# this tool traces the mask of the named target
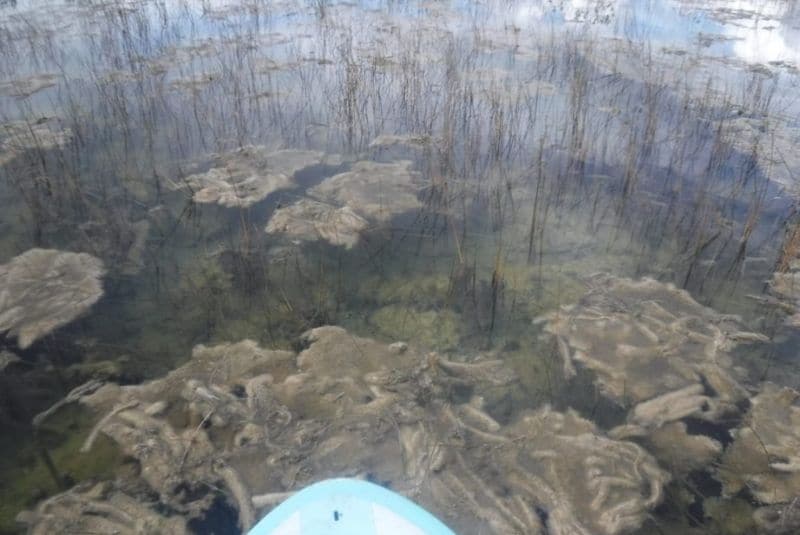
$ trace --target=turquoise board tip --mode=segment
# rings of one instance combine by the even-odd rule
[[[249,535],[456,535],[434,516],[411,501],[381,486],[361,480],[340,478],[318,482],[298,492],[275,508],[249,531]]]

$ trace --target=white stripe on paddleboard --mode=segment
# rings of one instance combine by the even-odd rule
[[[296,512],[290,516],[282,523],[271,532],[271,535],[302,535],[301,518],[300,512]]]
[[[387,508],[377,504],[372,504],[372,509],[375,532],[376,535],[425,535],[427,534],[414,524]]]

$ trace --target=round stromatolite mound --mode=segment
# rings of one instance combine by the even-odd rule
[[[89,254],[37,248],[28,251],[14,258],[9,262],[0,266],[0,330],[18,338],[18,345],[23,349],[28,347],[36,340],[73,320],[89,309],[103,294],[101,279],[105,272],[102,262]]]

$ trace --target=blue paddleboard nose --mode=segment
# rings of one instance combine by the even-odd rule
[[[404,497],[378,485],[360,480],[340,478],[318,482],[300,491],[274,509],[250,530],[249,535],[454,535],[453,531],[428,512]]]

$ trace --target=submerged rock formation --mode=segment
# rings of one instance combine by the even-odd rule
[[[716,476],[723,483],[723,492],[727,495],[732,495],[746,488],[751,495],[764,505],[789,504],[800,495],[800,407],[797,402],[800,393],[790,388],[782,388],[772,383],[765,383],[758,395],[750,400],[750,407],[740,427],[731,432],[734,441],[726,450]]]
[[[360,232],[368,227],[368,222],[347,206],[340,208],[309,199],[301,199],[295,203],[276,210],[265,229],[268,234],[284,234],[290,238],[308,241],[323,240],[337,246],[343,246],[348,249],[354,247],[360,239]]]
[[[72,140],[73,136],[72,130],[61,125],[59,120],[55,118],[42,118],[36,121],[15,121],[0,125],[0,165],[4,165],[27,151],[46,151],[64,147]]]
[[[640,447],[630,442],[614,440],[601,436],[596,426],[573,411],[561,413],[545,408],[524,416],[508,428],[507,436],[521,439],[521,448],[511,448],[508,457],[501,452],[503,473],[520,475],[510,478],[511,487],[532,499],[538,497],[546,507],[550,524],[555,528],[547,533],[624,533],[642,526],[648,512],[662,501],[662,486],[669,478],[668,474],[660,469],[654,459]],[[521,467],[524,475],[518,473]]]
[[[764,528],[766,533],[796,533],[800,528],[800,438],[800,407],[797,402],[800,397],[800,393],[790,388],[782,388],[772,383],[765,383],[760,393],[751,399],[751,406],[740,427],[732,432],[734,441],[726,450],[715,476],[723,485],[724,495],[732,495],[745,490],[764,506],[755,513],[756,522]]]
[[[33,526],[29,532],[33,535],[44,535],[52,533],[101,533],[125,535],[139,535],[147,533],[167,533],[177,535],[182,535],[189,532],[184,519],[176,515],[166,515],[153,509],[149,504],[133,498],[112,484],[99,483],[97,484],[83,484],[43,502],[33,511],[21,513],[17,518],[18,522]]]
[[[370,161],[357,161],[349,171],[332,176],[308,191],[311,196],[337,206],[347,206],[366,219],[379,222],[385,222],[395,215],[417,209],[422,206],[417,197],[418,186],[418,174],[411,169],[413,162],[406,160],[389,163],[381,163]]]
[[[774,273],[769,283],[770,290],[774,294],[781,300],[779,303],[789,315],[787,319],[787,324],[794,327],[800,327],[800,259],[794,258],[787,262],[784,269]],[[796,241],[800,237],[800,233],[796,229],[793,235]]]
[[[45,249],[32,249],[0,266],[0,330],[18,338],[18,346],[24,349],[43,336],[72,321],[90,308],[103,294],[101,279],[105,272],[102,261],[88,254]]]
[[[432,145],[433,141],[430,135],[422,134],[381,134],[374,138],[369,144],[369,148],[385,148],[398,146],[415,149],[421,149]]]
[[[734,365],[730,352],[740,342],[767,341],[766,337],[742,330],[741,321],[733,316],[723,315],[699,304],[684,290],[647,278],[638,281],[597,274],[590,282],[590,290],[574,305],[565,306],[543,318],[545,330],[553,336],[563,362],[564,375],[574,376],[578,365],[594,372],[594,382],[606,397],[628,410],[628,423],[610,432],[614,437],[649,436],[663,449],[670,448],[677,464],[690,465],[698,461],[690,455],[698,454],[707,459],[722,451],[721,444],[711,438],[699,439],[686,433],[685,427],[669,425],[687,418],[716,422],[740,413],[740,405],[747,400],[748,394],[738,381],[739,371]]]
[[[272,234],[282,233],[291,238],[309,241],[324,240],[334,245],[342,245],[350,249],[358,242],[360,235],[370,224],[386,223],[395,215],[418,208],[422,205],[417,198],[417,188],[415,184],[417,173],[411,170],[411,161],[403,160],[395,163],[381,163],[369,161],[360,161],[354,164],[351,170],[328,178],[307,192],[313,199],[304,198],[286,207],[280,208],[274,213],[265,231]]]
[[[296,187],[293,176],[302,170],[325,164],[336,165],[340,162],[336,156],[326,156],[323,152],[291,149],[273,151],[261,146],[248,146],[217,156],[209,170],[187,176],[176,188],[186,187],[192,191],[194,201],[200,203],[214,203],[229,207],[248,207],[262,200],[275,191]]]
[[[796,197],[800,192],[800,185],[797,181],[796,171],[800,166],[800,155],[796,149],[800,139],[800,127],[778,116],[740,116],[728,118],[723,124],[726,138],[736,150],[751,157],[759,166],[760,172],[787,190]],[[768,131],[769,137],[763,134]]]
[[[760,532],[766,535],[794,535],[800,532],[800,496],[796,496],[791,502],[784,504],[764,506],[757,509],[754,515],[754,521]]]
[[[22,99],[30,96],[40,91],[57,85],[59,78],[56,74],[37,74],[27,77],[0,83],[0,94]]]
[[[639,445],[606,437],[590,422],[572,412],[559,412],[547,407],[510,414],[497,410],[498,391],[506,394],[516,386],[515,375],[500,360],[453,361],[397,343],[390,345],[356,336],[339,327],[319,327],[304,334],[302,341],[307,347],[299,353],[266,350],[251,341],[196,348],[191,361],[164,378],[137,386],[106,385],[82,401],[101,415],[83,450],[90,451],[98,433],[109,435],[142,469],[115,484],[115,488],[146,488],[139,500],[145,511],[159,510],[167,523],[178,512],[185,522],[204,517],[221,494],[237,508],[240,528],[245,531],[259,515],[309,483],[332,476],[370,477],[415,499],[463,532],[620,535],[640,526],[662,497],[662,486],[669,477]],[[41,513],[24,516],[35,531],[61,515],[74,524],[76,514],[91,521],[92,509],[50,510],[47,520]],[[100,496],[107,515],[117,519],[128,508]],[[159,503],[141,501],[149,495]]]
[[[19,357],[12,353],[6,350],[2,350],[0,353],[0,373],[4,371],[8,367],[20,361]]]

